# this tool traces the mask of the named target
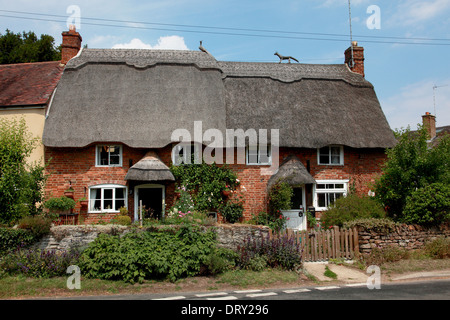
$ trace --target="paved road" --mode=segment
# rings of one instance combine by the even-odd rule
[[[284,289],[272,290],[243,290],[190,293],[150,294],[126,295],[68,298],[70,300],[157,300],[184,301],[207,300],[211,301],[262,300],[450,300],[450,279],[445,280],[419,281],[382,284],[380,289],[369,289],[365,283],[308,287]]]

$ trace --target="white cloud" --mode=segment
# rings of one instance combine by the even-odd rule
[[[446,10],[450,8],[450,1],[446,0],[423,1],[421,0],[406,0],[399,4],[397,12],[393,17],[393,20],[398,23],[404,25],[412,25],[416,23],[431,19],[441,14]]]
[[[433,90],[433,86],[448,85],[444,87],[440,87],[435,90],[436,110],[436,118],[437,126],[441,126],[450,125],[450,77],[437,82],[426,80],[408,85],[400,89],[399,93],[380,101],[383,110],[392,129],[406,128],[408,125],[412,129],[416,129],[417,125],[422,122],[421,116],[427,112],[434,114]]]
[[[129,43],[116,44],[111,48],[116,49],[155,49],[178,50],[189,50],[184,41],[184,38],[179,36],[173,35],[175,36],[165,36],[159,38],[157,44],[153,45],[144,43],[143,41],[137,38],[132,39]]]

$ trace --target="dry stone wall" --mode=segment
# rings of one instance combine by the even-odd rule
[[[360,253],[370,253],[373,247],[384,248],[390,246],[395,246],[410,250],[423,248],[426,242],[431,241],[439,237],[450,237],[450,229],[448,225],[444,225],[437,227],[424,227],[417,225],[409,225],[403,224],[394,227],[394,230],[388,231],[379,231],[367,229],[360,226],[358,227],[359,249]]]
[[[66,225],[61,226],[53,226],[49,234],[36,244],[36,247],[43,250],[69,250],[72,248],[81,248],[85,247],[91,242],[95,240],[99,234],[103,233],[110,234],[125,234],[133,230],[129,227],[116,225],[78,225],[74,226]],[[219,225],[215,226],[217,233],[217,238],[219,246],[233,249],[250,237],[260,239],[269,235],[269,228],[262,226],[255,226],[243,224],[235,224],[231,225],[227,224]]]

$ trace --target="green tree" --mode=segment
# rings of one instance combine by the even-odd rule
[[[405,221],[404,216],[404,210],[407,203],[407,199],[416,190],[436,182],[440,182],[446,185],[450,184],[450,136],[442,138],[439,144],[433,148],[429,148],[427,142],[427,132],[425,128],[419,127],[418,131],[412,133],[409,128],[395,132],[398,142],[394,148],[387,150],[387,160],[383,168],[383,173],[379,179],[375,182],[375,188],[376,197],[386,208],[389,216],[398,221]]]
[[[46,177],[42,166],[38,164],[27,164],[26,160],[36,145],[38,140],[29,133],[24,119],[10,121],[0,117],[0,223],[6,224],[10,224],[29,214],[35,215],[41,212],[40,204],[43,199],[43,189]]]
[[[24,63],[46,61],[56,61],[61,59],[61,52],[60,47],[55,47],[54,39],[51,35],[42,34],[39,39],[33,31],[18,33],[14,33],[7,29],[4,35],[0,34],[0,64]]]

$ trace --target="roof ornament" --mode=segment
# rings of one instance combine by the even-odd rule
[[[212,55],[203,47],[202,43],[202,40],[200,40],[200,43],[199,50],[206,53]]]
[[[291,56],[285,56],[281,55],[277,52],[275,52],[274,55],[278,56],[280,59],[279,63],[280,63],[284,60],[288,60],[288,63],[291,63],[291,59],[297,62],[300,62],[297,59]]]

